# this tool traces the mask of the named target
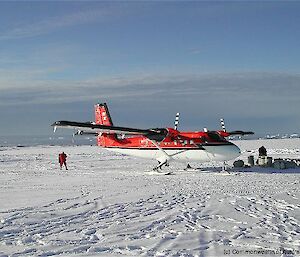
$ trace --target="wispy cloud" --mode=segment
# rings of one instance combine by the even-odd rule
[[[194,49],[189,49],[189,53],[192,55],[198,55],[204,52],[202,50],[197,48],[192,48]]]
[[[149,101],[149,99],[165,99],[177,101],[181,99],[205,103],[209,106],[213,103],[217,106],[222,108],[223,105],[234,108],[234,103],[239,103],[243,104],[252,102],[262,105],[265,103],[279,104],[297,101],[300,94],[300,74],[273,73],[234,73],[230,74],[190,75],[164,76],[153,74],[141,76],[123,77],[97,78],[86,80],[63,81],[51,80],[37,80],[9,81],[1,81],[2,86],[6,83],[6,88],[2,87],[0,99],[0,105],[40,104],[45,103],[69,103],[81,101],[96,101],[99,99],[124,99],[140,101]]]
[[[34,23],[26,24],[18,27],[10,28],[6,31],[0,32],[0,40],[4,40],[25,38],[32,37],[52,32],[56,30],[77,25],[107,20],[109,18],[114,17],[117,15],[121,15],[121,12],[117,8],[105,7],[107,8],[95,9],[91,9],[73,13],[62,16],[51,17],[43,20],[38,21]]]
[[[34,113],[37,125],[43,120],[44,126],[48,128],[50,123],[57,119],[65,119],[69,117],[77,118],[80,112],[85,112],[84,116],[78,118],[78,120],[86,119],[86,115],[95,102],[104,101],[119,107],[116,118],[123,125],[134,124],[145,127],[154,126],[166,126],[165,121],[169,121],[173,114],[178,111],[182,112],[183,122],[181,129],[184,129],[185,124],[189,124],[188,129],[194,128],[199,130],[199,125],[214,128],[218,118],[223,117],[230,122],[231,128],[246,129],[254,128],[252,122],[256,121],[255,128],[262,130],[275,131],[280,128],[289,129],[297,128],[299,117],[300,74],[275,73],[250,73],[241,73],[197,75],[176,75],[163,76],[156,74],[126,77],[97,78],[86,80],[34,80],[26,79],[15,86],[14,81],[10,81],[10,87],[2,88],[0,94],[0,115],[4,119],[8,111],[21,109],[28,110],[20,120],[25,120]],[[274,127],[270,127],[266,120],[274,120]],[[72,115],[66,116],[71,107]],[[44,110],[48,110],[47,117]],[[290,122],[286,125],[284,121]]]

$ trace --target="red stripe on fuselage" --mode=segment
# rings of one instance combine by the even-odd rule
[[[218,140],[212,138],[205,132],[179,132],[175,134],[171,132],[165,138],[162,142],[156,142],[162,149],[176,149],[180,148],[185,149],[199,149],[199,145],[215,145],[215,146],[231,144],[231,143],[222,138]],[[98,136],[97,141],[98,145],[104,147],[128,148],[139,149],[157,149],[157,145],[153,144],[151,140],[144,136],[135,136],[122,138],[122,137],[115,134],[108,134],[104,133]]]

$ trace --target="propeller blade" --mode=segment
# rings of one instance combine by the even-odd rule
[[[227,132],[226,131],[225,123],[223,118],[221,118],[220,121],[223,132]]]
[[[175,119],[174,125],[174,129],[177,130],[178,129],[179,121],[180,113],[177,113]]]

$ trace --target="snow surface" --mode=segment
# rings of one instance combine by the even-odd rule
[[[191,164],[202,169],[194,171],[184,171],[184,164],[172,163],[165,171],[173,171],[173,175],[161,175],[149,171],[156,165],[155,161],[141,159],[114,154],[95,146],[37,146],[33,147],[0,147],[0,256],[187,256],[300,256],[300,205],[299,183],[300,169],[278,170],[267,168],[252,168],[231,170],[230,174],[221,171],[221,163]],[[262,144],[266,147],[270,156],[279,157],[300,158],[300,139],[238,141],[234,142],[243,150],[241,158],[245,161],[250,154],[257,154],[257,150]],[[69,171],[59,170],[58,155],[62,150],[68,154]]]

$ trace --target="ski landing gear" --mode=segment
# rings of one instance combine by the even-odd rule
[[[184,171],[192,170],[193,169],[190,164],[187,164],[186,168],[184,168]]]
[[[228,167],[228,165],[226,161],[224,161],[223,164],[222,168],[222,172],[228,172],[226,173],[230,174]]]
[[[159,162],[158,166],[157,166],[153,168],[153,172],[157,173],[155,174],[164,175],[171,175],[173,174],[172,171],[170,171],[166,172],[162,171],[162,167],[164,166],[168,167],[169,166],[169,162],[166,160],[162,162],[158,161]]]
[[[157,161],[159,162],[158,166],[154,167],[153,170],[155,171],[162,170],[162,167],[165,165],[167,168],[169,165],[169,164],[167,160],[166,160],[163,162]]]

